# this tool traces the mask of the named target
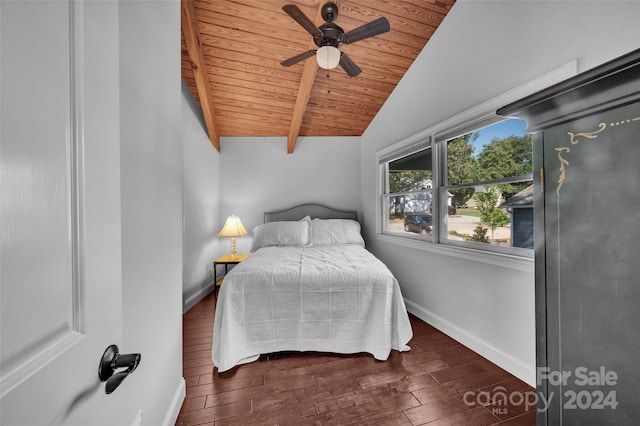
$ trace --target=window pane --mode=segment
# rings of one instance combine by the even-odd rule
[[[396,193],[417,191],[432,188],[432,167],[431,150],[428,148],[415,153],[401,158],[388,163],[389,177],[389,193]]]
[[[525,131],[526,124],[523,120],[515,119],[509,119],[447,141],[447,185],[454,185],[527,175],[532,172],[532,147],[531,138]],[[463,200],[466,194],[458,194]],[[459,201],[457,196],[454,201]]]
[[[447,239],[455,241],[463,241],[509,247],[533,248],[533,185],[530,181],[496,184],[452,189],[443,195],[450,199],[465,199],[466,201],[453,209],[449,208],[449,213],[444,223],[444,233]]]
[[[430,240],[432,233],[432,190],[433,182],[431,149],[429,147],[412,154],[388,162],[388,181],[389,195],[385,197],[388,221],[385,225],[387,231],[400,233],[408,235],[418,235]]]

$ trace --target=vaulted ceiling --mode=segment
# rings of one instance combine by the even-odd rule
[[[358,136],[362,134],[453,5],[456,0],[334,0],[338,7],[338,16],[334,22],[347,32],[383,16],[389,20],[391,31],[354,43],[341,45],[340,50],[363,70],[359,75],[350,78],[341,67],[330,70],[319,69],[314,56],[289,67],[282,66],[280,62],[297,54],[316,48],[311,35],[281,8],[287,4],[294,4],[318,27],[324,23],[320,10],[327,0],[182,0],[182,75],[202,108],[210,139],[215,149],[220,150],[220,136],[287,136],[287,152],[293,153],[298,136]]]

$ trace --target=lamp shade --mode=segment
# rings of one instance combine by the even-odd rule
[[[319,66],[324,69],[332,69],[339,65],[340,59],[341,54],[338,48],[331,46],[323,46],[318,48],[316,52],[316,59]]]
[[[248,234],[248,232],[242,223],[239,217],[233,215],[228,217],[222,229],[217,236],[221,237],[234,237],[243,236]]]

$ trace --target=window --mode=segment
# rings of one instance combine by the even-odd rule
[[[499,117],[494,113],[501,107],[564,80],[577,74],[577,61],[573,60],[508,91],[448,118],[418,133],[378,151],[380,208],[377,213],[377,231],[381,238],[409,247],[477,260],[483,262],[529,271],[533,254],[533,200],[531,140],[525,131],[525,121]],[[515,256],[494,256],[496,252]]]
[[[433,186],[432,155],[428,140],[416,147],[395,155],[388,160],[381,163],[385,178],[383,184],[383,211],[384,231],[392,234],[411,235],[427,240],[432,240],[433,230],[432,212],[433,208]]]
[[[533,192],[532,169],[532,140],[525,130],[526,122],[516,119],[506,119],[456,136],[438,138],[437,143],[442,145],[443,179],[441,186],[441,201],[449,206],[447,215],[443,215],[439,242],[485,249],[489,246],[491,251],[525,254],[521,249],[533,249]]]
[[[491,118],[453,133],[444,133],[436,137],[433,147],[428,136],[409,147],[379,157],[381,175],[382,215],[382,234],[421,240],[430,243],[450,245],[531,257],[533,245],[533,209],[532,142],[525,129],[526,124],[523,120]]]

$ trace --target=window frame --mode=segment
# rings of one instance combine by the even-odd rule
[[[507,252],[488,250],[485,244],[468,245],[460,246],[456,244],[442,243],[440,238],[441,230],[440,223],[445,203],[441,203],[441,191],[445,166],[442,162],[443,155],[441,142],[486,126],[491,120],[502,121],[503,117],[496,116],[496,111],[503,106],[576,75],[578,70],[577,58],[526,83],[438,123],[404,139],[383,148],[376,152],[377,187],[375,217],[375,234],[378,241],[389,243],[420,250],[529,272],[533,272],[533,256],[534,250],[508,247]],[[434,216],[431,241],[415,236],[386,232],[385,227],[388,222],[388,214],[384,214],[385,207],[384,194],[388,170],[385,163],[417,151],[427,143],[431,147],[433,179],[432,195]]]
[[[389,222],[389,209],[386,200],[390,197],[411,194],[417,194],[421,192],[429,192],[431,196],[432,209],[435,210],[438,204],[437,199],[437,195],[435,182],[434,157],[431,136],[424,138],[418,138],[418,141],[400,150],[393,152],[392,155],[383,156],[378,159],[378,163],[380,168],[380,183],[379,194],[380,206],[378,210],[382,220],[378,221],[380,234],[381,233],[402,238],[411,238],[427,242],[431,242],[436,234],[437,228],[435,221],[433,221],[431,239],[425,239],[423,236],[410,234],[402,234],[388,230],[386,226]],[[391,193],[389,185],[389,163],[417,153],[426,150],[431,150],[432,166],[432,188],[428,191],[404,192]]]
[[[512,118],[494,116],[474,121],[470,124],[461,126],[455,131],[444,132],[434,136],[419,137],[417,141],[403,148],[378,157],[380,173],[380,218],[379,225],[380,233],[392,237],[418,240],[426,244],[447,245],[486,252],[504,254],[518,257],[533,258],[534,254],[533,249],[517,247],[508,247],[469,241],[460,241],[449,238],[447,222],[448,218],[448,203],[445,198],[451,189],[474,187],[493,184],[532,181],[533,173],[520,176],[514,176],[503,178],[449,185],[448,178],[448,166],[447,143],[451,140]],[[431,150],[432,187],[430,191],[432,203],[432,233],[430,238],[410,233],[392,231],[388,229],[390,207],[388,203],[389,197],[398,196],[409,193],[405,192],[391,193],[389,185],[389,164],[395,161],[428,149]]]
[[[474,122],[471,126],[466,126],[455,132],[446,132],[435,137],[435,144],[440,146],[439,150],[440,154],[434,161],[439,161],[441,164],[440,170],[442,171],[438,187],[439,192],[440,204],[443,206],[439,212],[438,221],[440,231],[438,235],[438,243],[480,250],[530,258],[534,256],[533,249],[511,246],[507,247],[490,244],[467,241],[459,241],[449,238],[448,233],[448,228],[445,224],[448,218],[448,204],[443,201],[446,193],[451,190],[505,183],[515,183],[527,181],[533,181],[533,172],[525,175],[513,176],[503,178],[469,182],[460,184],[449,184],[448,179],[448,142],[458,137],[466,135],[505,121],[513,119],[497,116],[497,115],[478,122]]]

